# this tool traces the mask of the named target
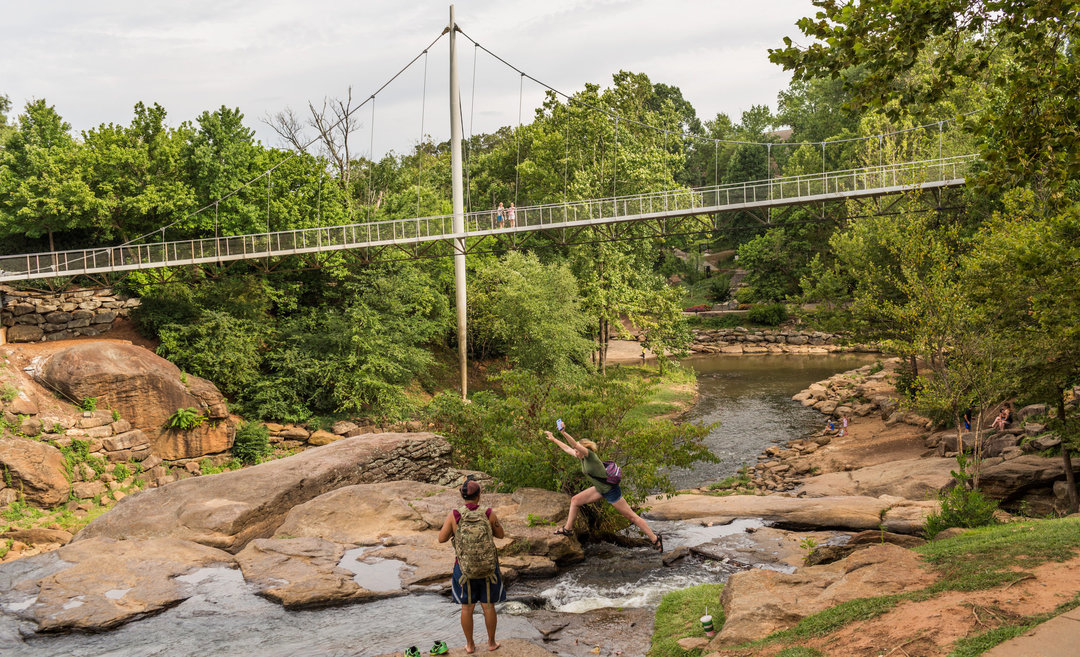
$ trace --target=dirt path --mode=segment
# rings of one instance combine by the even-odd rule
[[[959,639],[984,632],[1020,619],[1053,611],[1058,605],[1071,599],[1080,589],[1080,556],[1062,563],[1046,563],[1030,570],[1032,578],[1018,581],[1014,584],[972,592],[950,591],[921,602],[903,602],[884,614],[868,620],[851,623],[827,635],[790,644],[775,644],[756,650],[743,651],[721,650],[716,657],[775,657],[784,648],[796,645],[817,649],[830,657],[865,657],[871,655],[886,655],[916,657],[945,657],[952,651],[954,643]]]

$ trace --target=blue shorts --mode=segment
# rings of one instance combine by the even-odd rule
[[[495,603],[506,601],[506,592],[500,570],[496,567],[496,582],[490,582],[484,579],[470,579],[463,583],[459,580],[462,574],[459,563],[455,563],[452,575],[452,584],[451,591],[453,600],[458,604]]]
[[[622,494],[620,486],[616,484],[606,493],[602,493],[603,498],[610,503],[613,504],[617,502],[622,498]]]

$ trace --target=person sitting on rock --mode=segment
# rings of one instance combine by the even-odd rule
[[[438,535],[438,543],[445,543],[453,537],[456,557],[452,578],[452,597],[461,607],[460,623],[466,640],[465,652],[471,654],[477,650],[473,638],[473,615],[476,603],[480,603],[488,637],[488,651],[495,651],[500,647],[495,638],[497,619],[495,603],[506,601],[506,593],[501,574],[494,538],[504,538],[505,532],[493,509],[489,508],[481,512],[479,505],[481,485],[469,477],[459,489],[465,503],[464,508],[450,510]]]
[[[577,441],[564,430],[560,428],[560,433],[566,438],[569,445],[555,438],[550,431],[545,431],[546,438],[568,454],[582,461],[582,471],[594,485],[572,497],[570,509],[564,526],[554,533],[572,537],[574,522],[581,506],[603,500],[610,502],[615,510],[645,533],[654,549],[663,553],[663,543],[662,536],[654,532],[645,520],[636,514],[623,497],[619,485],[607,482],[608,475],[605,464],[596,453],[597,445],[591,440]]]
[[[1012,424],[1012,409],[1010,404],[1006,403],[1001,410],[991,425],[992,428],[1003,430]]]

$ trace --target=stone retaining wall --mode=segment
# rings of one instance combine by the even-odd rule
[[[844,337],[838,334],[815,331],[806,331],[775,329],[753,330],[742,327],[718,329],[693,329],[694,341],[690,348],[693,353],[728,354],[820,354],[845,351],[877,352],[874,348],[862,345],[849,345],[839,344]]]
[[[108,332],[117,317],[126,317],[132,308],[139,305],[139,298],[126,298],[107,288],[95,290],[75,290],[52,293],[33,291],[19,291],[0,285],[0,296],[4,300],[0,312],[0,323],[6,331],[6,342],[31,342],[68,339],[79,336],[95,336]]]

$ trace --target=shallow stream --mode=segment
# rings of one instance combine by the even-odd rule
[[[364,656],[400,652],[414,644],[425,652],[437,638],[455,646],[462,644],[458,607],[439,594],[416,594],[357,605],[306,611],[290,611],[255,595],[236,569],[204,569],[186,577],[196,594],[170,610],[106,633],[19,637],[19,623],[9,614],[0,614],[0,655],[93,657],[276,656]],[[729,476],[772,443],[797,437],[817,428],[821,416],[791,401],[789,397],[813,382],[873,361],[874,356],[767,356],[694,358],[687,362],[698,372],[701,398],[689,418],[708,423],[721,422],[706,440],[721,461],[671,473],[679,487],[694,487]],[[603,608],[654,608],[666,592],[700,583],[725,581],[734,568],[716,561],[687,557],[666,568],[653,551],[604,545],[588,545],[588,559],[550,579],[518,581],[509,589],[511,600],[543,601],[547,610],[577,614]],[[696,545],[761,524],[756,520],[741,520],[726,526],[704,527],[680,523],[653,523],[664,535],[666,549]],[[498,637],[542,639],[532,606],[510,601],[500,611]],[[392,587],[386,578],[396,575],[391,562],[370,567],[356,561],[363,551],[353,550],[346,556],[361,585],[374,589]],[[637,627],[633,645],[619,644],[624,657],[645,654],[649,628]],[[566,656],[585,654],[577,639],[548,643],[546,647]],[[581,645],[603,644],[611,631],[582,639]],[[476,636],[482,638],[484,625],[477,617]],[[611,642],[599,654],[615,654]]]

